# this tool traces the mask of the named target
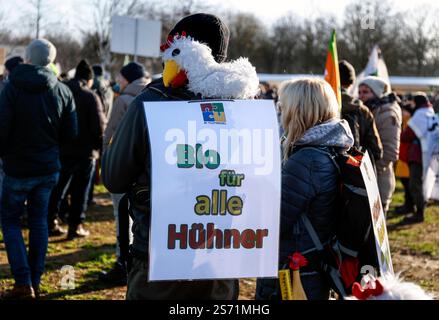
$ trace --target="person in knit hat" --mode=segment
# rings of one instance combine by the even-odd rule
[[[9,80],[8,78],[10,73],[20,64],[24,62],[22,58],[20,56],[16,56],[16,57],[9,58],[5,63],[4,65],[5,67],[3,75],[3,79],[0,79],[0,94],[6,85]],[[3,163],[1,159],[0,160],[0,202],[1,200],[1,195],[3,179],[4,178]],[[0,228],[1,226],[1,218],[0,220]]]
[[[81,60],[77,66],[74,78],[66,83],[72,92],[75,101],[78,118],[79,137],[73,142],[61,145],[60,159],[61,161],[61,171],[58,183],[52,192],[49,205],[49,213],[48,217],[49,229],[49,234],[53,236],[65,233],[59,226],[57,222],[60,206],[64,195],[64,190],[69,190],[70,198],[70,205],[68,211],[68,232],[67,236],[69,240],[79,237],[85,237],[90,234],[83,226],[86,216],[85,216],[89,191],[96,162],[97,155],[102,148],[102,143],[103,133],[106,123],[106,119],[103,112],[103,108],[99,98],[91,89],[93,82],[93,71],[90,65],[85,60]]]
[[[371,92],[367,94],[365,90],[358,90],[361,94],[360,99],[364,102],[370,99],[377,98],[381,98],[386,94],[388,93],[389,89],[389,85],[387,82],[380,78],[375,76],[370,76],[366,77],[361,81],[360,86],[367,87],[369,88]]]
[[[7,59],[4,65],[4,71],[2,77],[2,79],[0,81],[0,93],[8,81],[9,79],[8,80],[9,75],[15,68],[17,66],[20,64],[24,63],[24,59],[19,56],[17,56]]]
[[[104,76],[104,70],[103,66],[99,64],[95,64],[92,68],[94,73],[94,80],[92,89],[97,93],[100,98],[104,108],[104,112],[107,118],[109,117],[113,104],[114,97],[114,93],[111,87],[110,83]]]
[[[147,132],[144,103],[150,101],[194,100],[200,98],[185,85],[177,87],[165,87],[164,80],[160,78],[150,83],[131,103],[104,151],[102,163],[102,176],[104,184],[111,193],[128,193],[133,195],[130,199],[130,214],[133,218],[133,241],[130,251],[133,257],[132,268],[129,274],[126,299],[130,300],[193,299],[218,299],[222,300],[237,299],[239,292],[239,284],[237,280],[222,279],[198,281],[166,281],[148,282],[149,240],[150,230],[150,197],[151,187],[150,183],[151,167],[150,156],[151,152]],[[169,33],[169,39],[173,39],[176,34],[183,35],[207,45],[212,51],[212,55],[216,62],[222,62],[226,59],[229,37],[229,29],[220,18],[211,14],[199,13],[185,17],[178,22]],[[122,222],[127,220],[127,202],[122,199],[119,206],[119,215]],[[123,240],[120,245],[122,257],[128,250],[128,240]],[[118,235],[120,239],[128,239],[127,230],[121,229]],[[178,117],[178,113],[172,116]]]
[[[49,41],[45,39],[34,39],[27,47],[25,53],[25,61],[30,64],[38,66],[42,66],[45,67],[54,62],[56,57],[57,51],[54,45]]]
[[[227,55],[230,33],[228,28],[216,15],[202,13],[198,13],[186,17],[182,19],[173,27],[168,36],[174,36],[177,34],[181,34],[184,32],[196,40],[205,44],[212,50],[212,54],[217,62],[222,62],[226,59]],[[203,27],[199,28],[201,24]]]
[[[10,58],[6,61],[4,65],[7,72],[10,73],[19,65],[23,63],[25,63],[24,62],[23,58],[19,56],[15,56],[15,57]]]
[[[104,75],[104,71],[102,65],[98,64],[93,65],[92,67],[95,77],[103,76]]]
[[[149,78],[149,74],[146,71],[144,67],[140,64],[136,62],[130,62],[121,69],[120,73],[124,79],[125,79],[128,84],[131,83],[140,78]],[[124,87],[121,87],[121,91],[123,91]],[[126,88],[126,83],[125,86]]]
[[[3,182],[2,199],[0,203],[0,215],[5,246],[15,283],[13,289],[0,294],[0,299],[34,299],[39,296],[39,288],[44,269],[48,243],[47,230],[47,209],[52,188],[56,185],[60,170],[60,145],[74,140],[77,135],[77,118],[73,96],[67,86],[61,83],[47,66],[55,59],[56,49],[49,41],[39,39],[31,42],[26,49],[25,63],[17,65],[9,76],[9,81],[0,95],[0,155],[5,173],[5,178]],[[21,226],[21,216],[25,210],[25,202],[28,216],[29,238],[29,254],[23,240]]]
[[[354,145],[358,150],[369,151],[373,163],[382,158],[383,152],[383,148],[375,122],[373,115],[369,109],[361,102],[363,101],[354,98],[348,93],[350,88],[355,81],[355,70],[349,62],[343,60],[339,62],[340,79],[342,90],[342,110],[341,114],[342,118],[348,121],[350,127],[354,137]]]
[[[400,138],[402,123],[402,113],[401,108],[398,104],[396,95],[391,93],[389,84],[385,81],[375,76],[368,76],[361,81],[359,85],[359,99],[370,109],[374,116],[379,135],[383,146],[383,156],[381,160],[376,161],[377,179],[380,195],[385,214],[389,208],[395,188],[396,183],[394,172],[394,165],[399,158]]]
[[[77,67],[76,68],[75,73],[75,77],[76,79],[89,81],[93,79],[94,75],[93,71],[89,64],[85,60],[81,60]]]

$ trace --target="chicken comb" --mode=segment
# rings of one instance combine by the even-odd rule
[[[174,35],[168,35],[166,42],[161,45],[160,46],[160,51],[163,52],[170,47],[173,42],[175,39],[186,38],[186,32],[184,31],[182,31],[181,35],[178,33],[177,33]]]
[[[375,288],[370,288],[368,285],[368,288],[362,288],[362,286],[357,282],[354,283],[352,287],[352,294],[359,300],[367,300],[369,297],[374,296],[378,296],[382,294],[384,290],[384,289],[381,283],[377,278],[375,281]]]

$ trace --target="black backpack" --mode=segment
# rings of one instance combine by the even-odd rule
[[[342,298],[350,295],[353,283],[361,281],[363,275],[362,268],[366,266],[365,270],[370,271],[372,266],[376,274],[378,268],[378,260],[368,198],[360,167],[364,154],[353,148],[346,153],[329,152],[317,149],[329,156],[340,173],[338,200],[338,209],[335,233],[331,240],[324,247],[305,212],[301,216],[302,222],[313,241],[316,249],[320,254],[321,269],[328,279],[332,289]]]

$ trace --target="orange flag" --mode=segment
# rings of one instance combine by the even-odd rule
[[[325,74],[324,76],[326,81],[330,84],[334,91],[336,95],[337,100],[341,109],[341,88],[339,71],[338,60],[337,48],[336,43],[336,34],[335,30],[333,30],[329,44],[328,49],[327,58],[325,68]]]

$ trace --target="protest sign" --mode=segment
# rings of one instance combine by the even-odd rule
[[[277,119],[273,102],[268,100],[239,100],[241,101],[148,102],[144,104],[150,144],[152,169],[151,174],[151,207],[149,280],[207,279],[253,277],[276,277],[278,260],[280,200],[280,148]]]
[[[388,237],[386,226],[386,217],[385,217],[379,192],[377,181],[371,161],[367,151],[363,158],[360,169],[364,180],[368,196],[371,213],[372,222],[376,245],[378,260],[380,268],[380,273],[383,274],[389,272],[393,274],[393,268]]]

